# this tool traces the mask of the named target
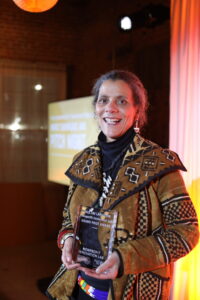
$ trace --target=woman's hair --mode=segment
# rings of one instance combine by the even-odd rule
[[[100,88],[104,81],[109,80],[122,80],[128,84],[132,92],[134,103],[138,110],[138,124],[140,128],[144,126],[147,121],[147,114],[148,102],[146,89],[144,88],[143,84],[140,80],[134,73],[124,70],[113,70],[109,72],[102,75],[96,80],[92,89],[92,93],[94,97],[93,103],[94,107],[96,103],[99,95],[99,92]]]

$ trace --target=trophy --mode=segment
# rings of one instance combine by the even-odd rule
[[[106,260],[106,259],[112,252],[115,234],[115,229],[118,215],[117,211],[101,211],[97,208],[93,208],[81,205],[78,209],[77,217],[75,226],[74,231],[73,243],[72,248],[72,257],[74,262],[79,262],[83,266],[91,269],[95,269]]]

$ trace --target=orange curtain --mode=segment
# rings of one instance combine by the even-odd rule
[[[188,170],[187,174],[183,174],[188,190],[195,206],[200,219],[200,125],[200,1],[196,0],[171,0],[171,63],[170,86],[170,148],[178,153]],[[200,243],[198,246],[187,256],[176,263],[173,291],[171,298],[177,300],[200,300]]]

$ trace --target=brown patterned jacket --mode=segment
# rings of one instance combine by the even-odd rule
[[[114,247],[120,252],[123,263],[123,276],[112,281],[109,293],[108,300],[157,299],[168,299],[169,297],[174,262],[191,251],[198,241],[199,236],[197,216],[191,200],[186,190],[185,185],[179,171],[185,169],[176,153],[162,148],[137,134],[124,157],[115,180],[103,206],[103,210],[118,210],[118,217]],[[74,161],[66,173],[71,180],[68,197],[63,214],[64,218],[58,239],[58,243],[63,235],[73,231],[77,208],[81,204],[88,206],[93,205],[100,195],[102,190],[102,176],[100,150],[97,144],[84,150],[75,157]],[[69,271],[62,265],[48,289],[48,294],[51,299],[64,300],[69,299],[76,283],[77,271],[73,270]],[[102,240],[102,245],[106,242]]]

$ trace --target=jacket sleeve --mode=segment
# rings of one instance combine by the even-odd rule
[[[171,263],[184,256],[191,251],[198,242],[199,236],[197,216],[191,200],[187,192],[181,175],[179,171],[174,171],[163,176],[154,183],[149,186],[148,191],[151,202],[155,201],[159,201],[161,216],[161,220],[160,225],[155,228],[149,236],[142,238],[133,240],[123,244],[118,247],[123,262],[124,274],[137,274],[143,272],[152,271]],[[159,212],[152,211],[152,215],[156,218],[155,214]]]
[[[76,184],[75,184],[71,182],[69,188],[68,193],[67,200],[64,207],[63,214],[63,218],[62,225],[57,238],[57,244],[60,249],[62,249],[63,245],[63,241],[66,235],[74,233],[73,232],[73,226],[71,220],[69,209],[69,207],[70,201],[76,187]]]

